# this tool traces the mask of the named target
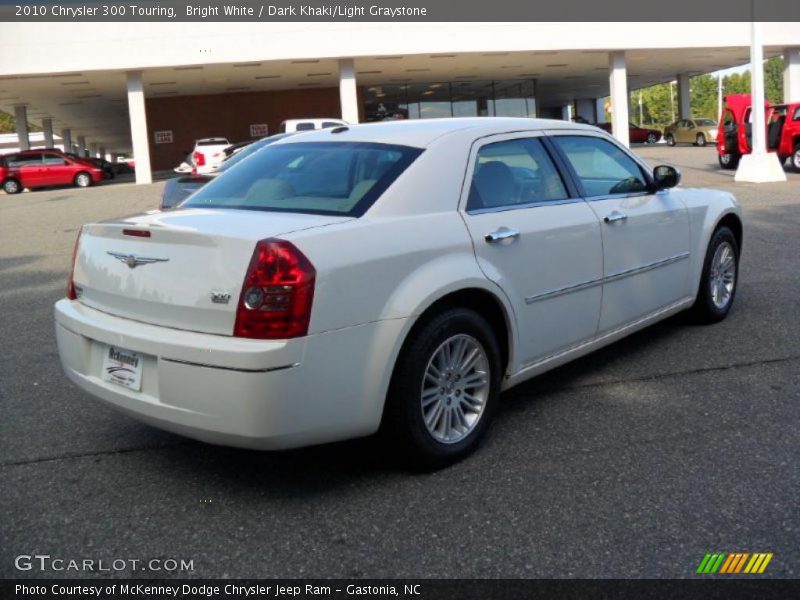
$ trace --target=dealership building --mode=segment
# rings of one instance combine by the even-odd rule
[[[412,119],[455,116],[580,117],[590,122],[602,122],[610,109],[616,137],[627,144],[628,103],[629,90],[677,80],[676,117],[690,117],[690,76],[745,64],[751,60],[751,23],[274,23],[0,23],[0,109],[16,116],[20,147],[31,146],[28,122],[41,126],[45,145],[53,146],[57,134],[66,146],[98,156],[134,156],[137,182],[150,183],[153,172],[178,166],[197,138],[222,136],[236,142],[278,131],[283,120],[310,117],[340,117],[352,123],[397,117]],[[764,23],[759,27],[764,58],[784,56],[784,100],[800,100],[800,23]]]

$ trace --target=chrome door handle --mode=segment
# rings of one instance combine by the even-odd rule
[[[520,236],[520,232],[504,227],[498,229],[485,235],[484,238],[487,243],[497,243],[509,240],[514,240]]]
[[[608,215],[604,219],[605,223],[610,224],[626,221],[628,217],[626,214],[618,212],[619,211],[615,211]]]

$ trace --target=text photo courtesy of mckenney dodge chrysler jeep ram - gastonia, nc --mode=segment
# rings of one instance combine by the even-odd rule
[[[741,210],[730,192],[679,187],[680,173],[670,165],[651,167],[605,132],[586,125],[538,119],[466,118],[348,125],[288,136],[260,149],[199,189],[177,208],[84,225],[76,242],[67,295],[54,306],[58,348],[66,375],[86,392],[149,424],[207,442],[260,449],[290,448],[380,433],[388,447],[417,465],[442,466],[472,452],[490,425],[501,391],[676,313],[687,310],[704,323],[724,319],[735,298],[743,233]]]

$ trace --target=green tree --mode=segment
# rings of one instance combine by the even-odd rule
[[[772,103],[778,103],[794,101],[795,99],[785,98],[783,92],[783,57],[775,57],[768,60],[764,63],[765,95],[768,101]]]
[[[12,133],[16,131],[15,126],[15,122],[13,116],[7,113],[0,111],[0,133]]]

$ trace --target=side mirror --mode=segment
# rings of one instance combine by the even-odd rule
[[[667,165],[660,165],[655,168],[653,174],[656,190],[668,189],[676,186],[680,183],[681,177],[680,171],[679,171],[674,167]]]

